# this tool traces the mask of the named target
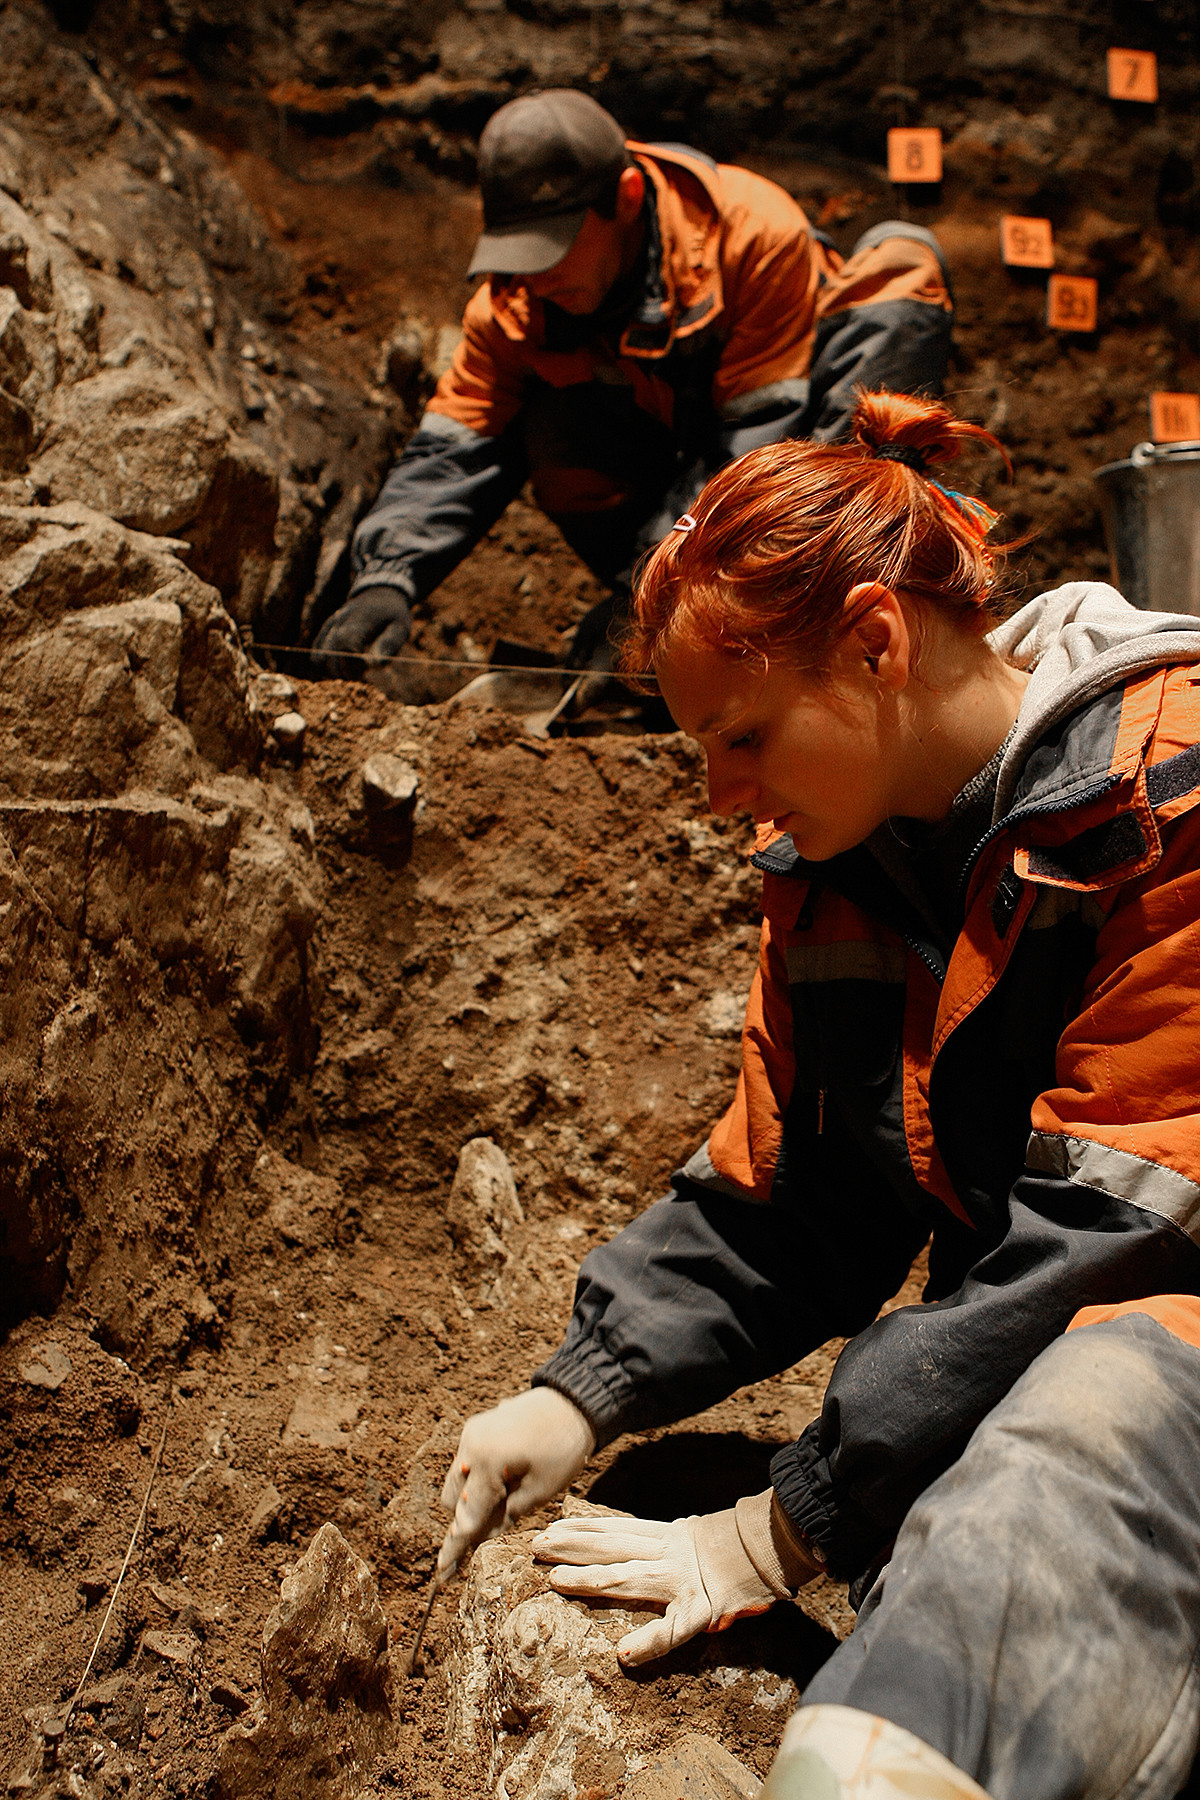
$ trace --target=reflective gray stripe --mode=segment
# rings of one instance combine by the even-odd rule
[[[1102,1190],[1167,1220],[1200,1243],[1200,1186],[1166,1166],[1098,1142],[1064,1135],[1032,1133],[1025,1157],[1028,1168]]]
[[[461,443],[472,443],[481,441],[484,435],[444,414],[426,410],[418,425],[418,432],[443,437],[449,440]]]
[[[738,422],[752,417],[759,412],[780,404],[801,406],[807,404],[811,384],[807,378],[787,378],[735,396],[725,403],[720,410],[720,417],[725,420]]]
[[[757,1204],[764,1204],[754,1193],[722,1177],[717,1171],[710,1157],[707,1139],[682,1168],[682,1174],[698,1185],[725,1196]]]
[[[906,976],[906,953],[903,948],[868,942],[847,941],[821,946],[796,946],[786,950],[786,963],[789,982],[817,982],[841,980],[869,980],[890,983],[904,983]]]

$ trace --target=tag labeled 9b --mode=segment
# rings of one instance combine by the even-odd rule
[[[1157,102],[1159,96],[1158,91],[1157,58],[1153,52],[1111,48],[1107,51],[1108,93],[1110,98],[1149,103]]]
[[[888,179],[895,184],[936,183],[942,180],[942,134],[939,128],[895,128],[888,131]]]
[[[1047,290],[1047,325],[1054,329],[1079,332],[1091,332],[1096,329],[1098,284],[1094,278],[1051,275]]]

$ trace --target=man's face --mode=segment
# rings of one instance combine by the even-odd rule
[[[549,301],[571,315],[585,316],[597,311],[623,271],[626,232],[617,218],[607,219],[589,209],[568,251],[557,263],[543,273],[522,277],[524,286],[538,298]]]

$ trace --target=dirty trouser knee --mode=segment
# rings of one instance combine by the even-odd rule
[[[1196,1753],[1200,1719],[1197,1637],[1200,1630],[1200,1352],[1143,1314],[1129,1313],[1072,1331],[1049,1347],[976,1431],[962,1457],[913,1507],[898,1536],[891,1562],[869,1596],[856,1629],[806,1689],[801,1705],[840,1705],[891,1720],[937,1750],[997,1800],[1170,1800],[1183,1785]]]

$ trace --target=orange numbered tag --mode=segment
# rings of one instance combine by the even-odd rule
[[[1108,93],[1111,98],[1151,103],[1158,100],[1157,58],[1153,52],[1110,48],[1107,53]]]
[[[1011,215],[1004,215],[1000,222],[1002,258],[1007,266],[1050,269],[1054,266],[1054,252],[1052,228],[1049,220]]]
[[[1052,275],[1048,281],[1047,304],[1047,325],[1055,329],[1080,332],[1095,331],[1097,320],[1097,282],[1093,278]]]
[[[942,134],[939,128],[895,128],[888,131],[888,179],[897,184],[941,182],[942,177]]]
[[[1150,395],[1151,438],[1157,443],[1200,441],[1200,393],[1155,392]]]

